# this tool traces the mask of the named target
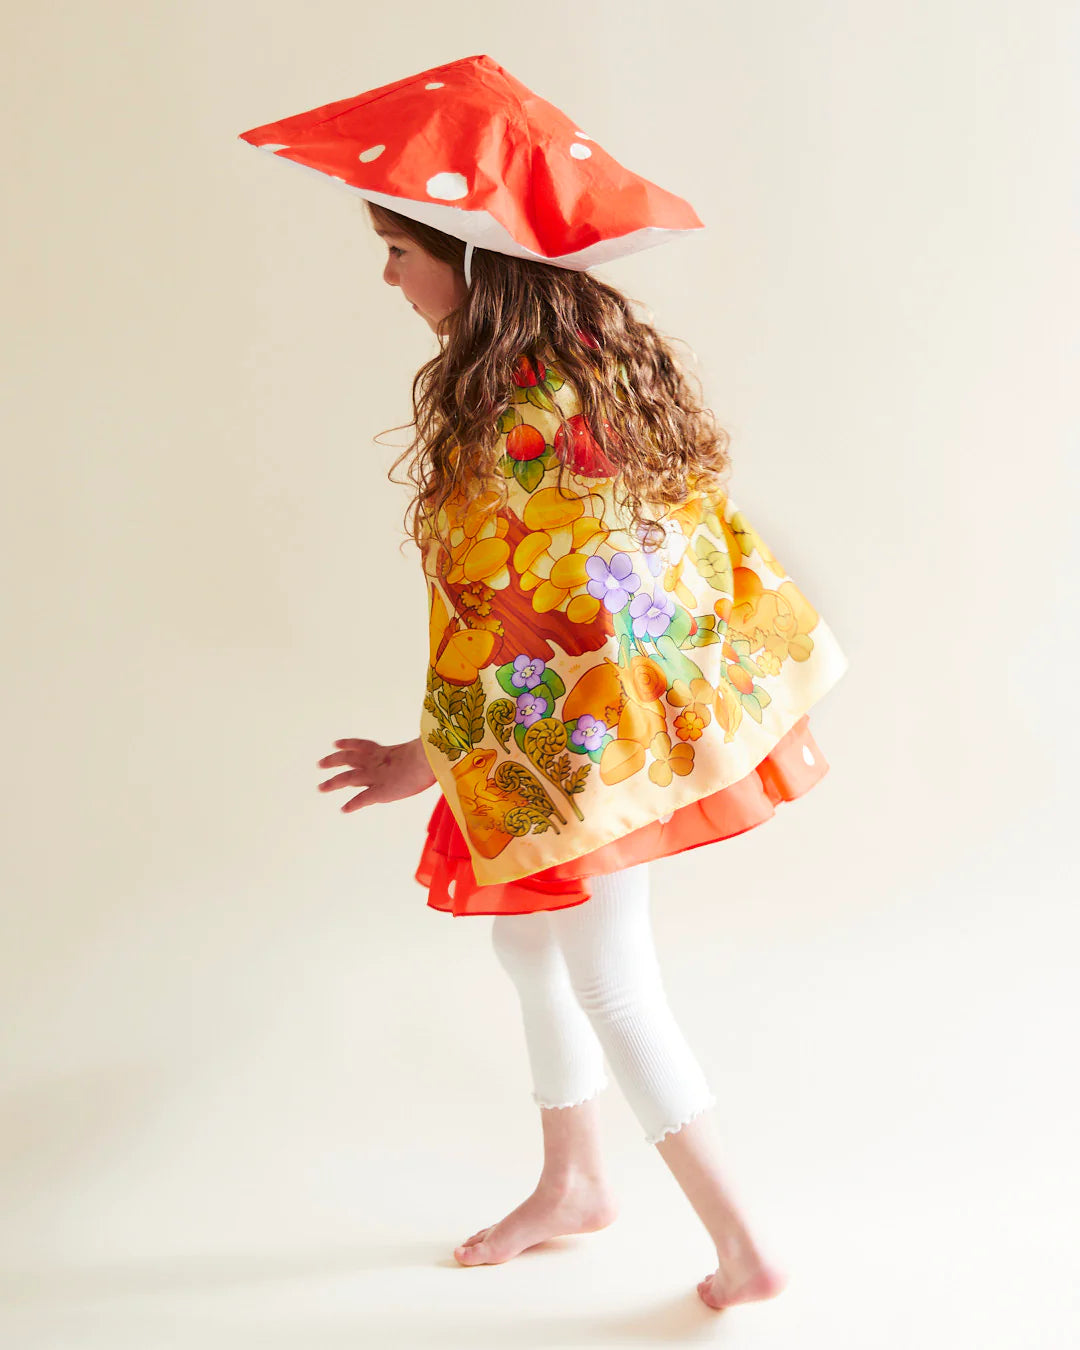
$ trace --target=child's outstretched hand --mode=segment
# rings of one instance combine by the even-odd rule
[[[346,787],[360,786],[365,789],[341,806],[343,812],[374,804],[395,801],[418,793],[433,785],[436,780],[428,762],[420,738],[404,743],[386,746],[370,740],[347,738],[334,741],[340,749],[319,760],[318,767],[327,768],[348,765],[348,769],[317,785],[320,792]]]

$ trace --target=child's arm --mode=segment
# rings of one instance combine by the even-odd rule
[[[370,740],[347,738],[333,742],[339,749],[317,761],[320,769],[345,765],[350,767],[318,785],[320,792],[346,787],[359,786],[365,788],[341,807],[343,813],[372,804],[394,801],[417,794],[433,785],[436,779],[430,768],[421,739],[417,738],[408,742],[387,746]]]

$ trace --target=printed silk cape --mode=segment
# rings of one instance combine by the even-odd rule
[[[505,503],[496,491],[448,501],[439,518],[446,544],[427,534],[422,555],[429,596],[430,659],[420,730],[425,752],[468,851],[476,885],[497,887],[591,853],[752,775],[784,738],[789,760],[798,737],[806,764],[815,764],[804,714],[841,678],[849,663],[829,628],[728,494],[698,495],[663,514],[664,544],[650,550],[614,501],[611,467],[587,429],[577,394],[547,347],[538,359],[521,356],[515,366],[511,399],[499,422],[500,467],[509,489]],[[550,895],[544,903],[499,905],[494,909],[440,900],[437,906],[458,913],[560,907]],[[575,469],[556,487],[560,459]],[[428,852],[417,879],[431,881]],[[765,780],[774,801],[802,790],[780,792]]]

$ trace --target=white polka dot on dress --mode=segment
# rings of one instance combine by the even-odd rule
[[[804,745],[802,748],[802,756],[806,764],[810,766],[814,765],[816,762],[813,754],[809,747]]]
[[[430,82],[424,85],[425,90],[430,90],[442,88],[444,87],[444,82]]]
[[[572,143],[570,147],[570,153],[572,157],[579,159],[586,159],[590,157],[592,153],[591,149],[587,146],[576,143]]]
[[[385,151],[386,147],[383,143],[367,148],[359,153],[358,158],[360,161],[365,163],[370,162],[377,158]]]

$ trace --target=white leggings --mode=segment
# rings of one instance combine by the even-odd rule
[[[652,1145],[716,1103],[700,1065],[682,1033],[667,1002],[651,930],[648,864],[641,864],[616,873],[590,877],[592,896],[585,902],[558,910],[494,916],[491,939],[499,960],[518,989],[534,1086],[533,1099],[543,1109],[578,1105],[609,1085],[604,1070],[605,1056],[622,1091]]]

